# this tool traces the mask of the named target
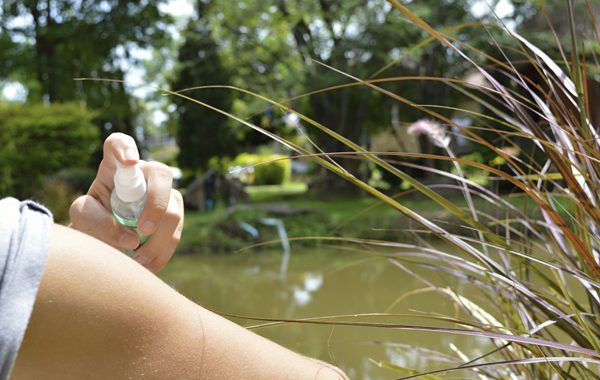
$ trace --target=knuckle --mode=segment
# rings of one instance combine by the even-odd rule
[[[183,219],[184,215],[184,203],[183,198],[181,194],[178,190],[174,189],[173,188],[171,198],[169,202],[169,209],[173,211],[172,212],[177,214],[179,217],[179,219]]]
[[[97,177],[102,176],[112,177],[113,174],[114,176],[115,165],[112,161],[108,160],[105,158],[103,158],[98,168]]]
[[[148,264],[147,269],[151,271],[152,273],[156,273],[160,271],[164,266],[165,265],[160,265],[156,263],[152,262],[154,263]]]
[[[166,213],[168,208],[168,205],[166,205],[158,200],[154,201],[153,201],[151,205],[151,209],[156,213],[167,215]]]
[[[171,181],[172,181],[172,174],[171,170],[166,164],[158,162],[152,162],[151,165],[152,170],[154,171],[156,176],[163,178],[165,178]]]
[[[182,235],[184,224],[182,220],[178,225],[175,231],[175,236],[176,234],[179,238],[180,239]]]
[[[169,205],[166,212],[165,216],[170,222],[175,223],[179,223],[183,216],[181,214],[178,209],[171,204],[173,202],[169,202]]]
[[[172,194],[175,199],[176,200],[178,204],[183,204],[183,197],[179,190],[175,189],[172,189]]]
[[[162,251],[162,253],[154,258],[153,260],[146,264],[146,268],[155,273],[159,271],[166,266],[172,257],[179,240],[180,239],[174,236],[169,239],[167,244]]]
[[[72,203],[70,207],[70,213],[79,213],[81,212],[85,202],[85,196],[83,195],[78,197],[72,202]]]
[[[155,273],[159,271],[166,266],[166,265],[169,260],[170,256],[169,255],[166,255],[157,257],[156,258],[146,265],[146,268],[150,270],[151,272]]]
[[[74,200],[69,209],[69,214],[71,221],[74,225],[79,222],[79,218],[83,211],[84,206],[85,202],[85,196],[80,196]]]

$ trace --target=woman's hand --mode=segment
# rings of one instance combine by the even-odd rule
[[[105,141],[103,151],[103,159],[98,169],[97,175],[88,192],[74,201],[70,209],[70,216],[72,227],[97,238],[119,249],[136,250],[133,258],[152,272],[156,272],[163,268],[172,256],[181,236],[184,210],[182,196],[178,191],[172,188],[172,175],[168,166],[157,162],[147,162],[139,159],[139,154],[133,138],[121,133],[113,133]],[[140,241],[135,231],[119,224],[112,215],[110,199],[113,188],[117,161],[127,165],[138,164],[144,173],[148,186],[146,204],[138,221],[138,229],[143,234],[151,237],[139,248]]]

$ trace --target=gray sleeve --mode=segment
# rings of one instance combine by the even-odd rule
[[[13,198],[0,199],[0,380],[7,379],[15,361],[28,324],[47,257],[52,224],[52,215],[47,209],[31,201],[21,202]]]

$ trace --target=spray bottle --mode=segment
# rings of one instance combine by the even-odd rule
[[[112,193],[110,202],[113,215],[120,224],[134,229],[140,238],[140,245],[144,243],[148,237],[140,233],[137,228],[137,222],[146,202],[147,185],[142,171],[137,164],[129,165],[124,165],[118,162],[116,172],[114,178],[114,188]]]

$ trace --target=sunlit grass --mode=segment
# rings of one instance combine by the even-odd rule
[[[308,190],[308,184],[301,182],[290,182],[279,185],[263,185],[245,186],[244,189],[249,196],[250,200],[255,201],[261,201],[283,197],[292,197],[299,196],[306,193]]]

